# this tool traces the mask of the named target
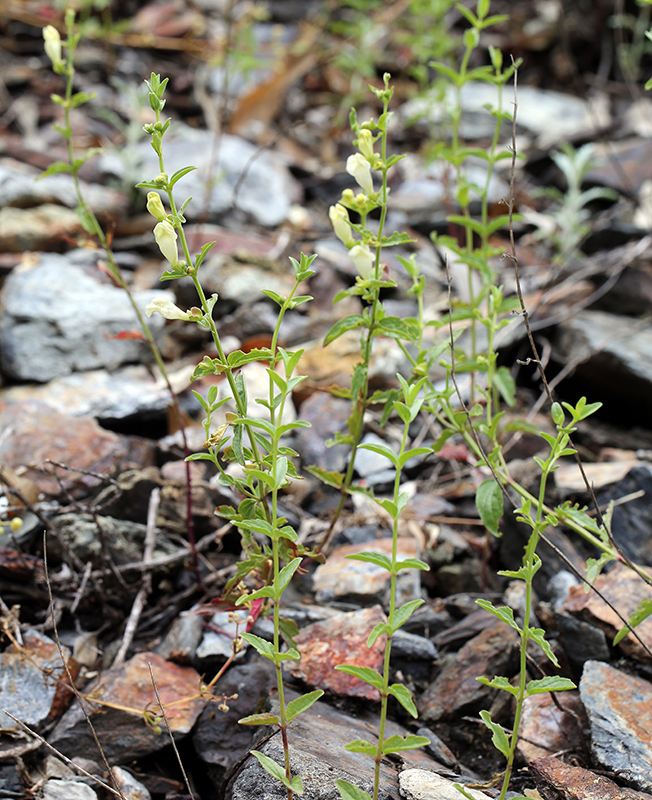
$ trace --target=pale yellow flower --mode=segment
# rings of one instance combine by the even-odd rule
[[[349,224],[349,215],[347,209],[339,203],[329,208],[329,217],[337,237],[345,246],[350,247],[355,244],[355,240],[352,235],[351,228]]]
[[[372,194],[374,191],[370,165],[366,158],[361,153],[357,153],[347,158],[346,170],[356,181],[366,194]]]
[[[159,223],[167,218],[167,213],[164,207],[158,192],[150,191],[147,195],[147,210]]]
[[[357,244],[349,250],[349,254],[358,272],[363,279],[369,279],[372,275],[375,261],[374,256],[368,245],[361,244]]]
[[[53,25],[48,25],[43,30],[44,46],[45,52],[55,68],[63,66],[61,37],[58,30]]]
[[[177,234],[171,223],[166,220],[158,222],[154,229],[154,236],[163,256],[169,261],[172,266],[176,266],[179,261],[177,243]]]

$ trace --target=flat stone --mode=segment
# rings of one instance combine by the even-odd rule
[[[527,762],[561,751],[574,750],[583,735],[583,729],[588,722],[578,691],[565,691],[557,694],[557,698],[562,707],[570,709],[580,720],[579,730],[576,719],[570,714],[563,714],[552,700],[550,693],[534,695],[525,698],[519,731],[518,749],[523,759]]]
[[[380,700],[380,694],[377,689],[351,675],[335,670],[335,665],[346,664],[371,668],[377,671],[382,671],[386,636],[380,636],[371,648],[367,648],[367,638],[375,626],[386,622],[385,614],[378,605],[354,612],[341,614],[324,621],[314,623],[302,629],[295,638],[296,645],[301,655],[301,662],[286,662],[288,672],[308,685],[342,696],[359,697],[376,701]]]
[[[605,507],[612,501],[631,494],[639,494],[628,502],[617,506],[614,510],[611,529],[613,538],[624,554],[635,563],[652,566],[652,539],[649,532],[652,527],[652,510],[650,506],[649,498],[652,494],[652,465],[648,462],[639,463],[635,462],[625,477],[616,484],[599,493],[597,498],[600,506]]]
[[[84,232],[77,212],[57,204],[47,203],[27,209],[4,206],[0,210],[0,251],[5,252],[32,252],[49,249],[60,249],[66,238],[76,237]]]
[[[601,662],[588,661],[585,665],[580,685],[580,695],[588,716],[591,729],[591,750],[598,762],[617,773],[622,780],[643,791],[652,791],[652,775],[649,768],[652,763],[652,684],[641,678],[627,674]]]
[[[349,560],[345,556],[365,551],[381,553],[391,558],[392,546],[392,539],[379,539],[374,541],[356,545],[346,545],[332,551],[326,563],[317,568],[313,577],[313,587],[318,603],[327,603],[334,600],[360,603],[364,605],[371,605],[379,602],[388,609],[389,599],[390,577],[388,571],[382,567],[369,563]],[[420,597],[420,581],[419,570],[410,569],[400,572],[396,579],[397,595],[397,607],[409,601]],[[399,537],[397,555],[399,559],[419,558],[418,544],[414,538]]]
[[[0,316],[0,364],[4,373],[15,379],[44,382],[76,372],[101,368],[112,369],[129,362],[149,361],[152,355],[147,344],[139,339],[112,339],[109,335],[116,335],[125,330],[139,329],[138,320],[125,291],[108,283],[102,283],[67,257],[51,253],[41,253],[24,260],[7,278],[0,294],[2,309]],[[170,292],[156,290],[134,292],[134,300],[142,310],[155,298],[174,299]],[[164,319],[154,314],[148,323],[153,333],[162,330]]]
[[[164,722],[162,734],[156,734],[144,722],[142,712],[148,708],[156,711],[159,707],[153,687],[148,664],[151,665],[161,701],[166,707],[166,715],[175,739],[181,737],[190,731],[207,701],[198,698],[180,703],[175,702],[196,696],[201,676],[193,669],[166,662],[153,652],[142,652],[118,667],[103,671],[100,680],[85,688],[85,693],[92,696],[93,691],[101,686],[101,701],[133,709],[129,712],[90,701],[90,716],[107,759],[115,764],[129,763],[133,760],[170,745]],[[74,704],[63,715],[48,738],[49,742],[69,758],[96,753],[96,746],[85,717],[78,704]]]
[[[455,767],[458,762],[455,756],[445,743],[439,737],[435,732],[428,728],[419,728],[416,735],[424,736],[430,740],[430,744],[425,747],[426,751],[430,753],[437,761],[446,766],[451,767]]]
[[[23,476],[31,480],[44,492],[55,495],[61,491],[59,482],[44,470],[45,460],[50,459],[71,466],[69,471],[58,470],[63,486],[74,491],[86,490],[99,484],[101,480],[93,476],[76,473],[75,469],[99,473],[114,474],[136,466],[144,467],[154,464],[154,444],[142,439],[119,435],[101,428],[94,419],[68,417],[45,404],[32,401],[4,406],[0,402],[0,430],[4,431],[0,443],[0,461],[13,468],[26,467]]]
[[[570,765],[553,756],[532,760],[527,767],[534,780],[542,800],[650,800],[650,795],[630,789],[620,787],[606,777],[576,766]]]
[[[518,643],[518,635],[514,630],[503,624],[496,624],[480,633],[464,645],[454,658],[448,663],[422,696],[419,703],[419,711],[422,718],[429,721],[435,721],[461,714],[471,714],[488,708],[497,691],[483,685],[476,680],[479,675],[492,679],[497,675],[511,677],[517,667],[516,659]]]
[[[581,674],[583,666],[588,660],[603,661],[610,661],[611,651],[604,631],[597,626],[577,618],[569,614],[557,614],[556,619],[564,652],[575,674]]]
[[[355,470],[360,477],[365,478],[373,474],[384,471],[391,467],[391,463],[387,457],[362,447],[356,451],[355,462]],[[370,432],[365,434],[361,441],[361,445],[369,444],[376,445],[388,446],[386,441],[375,433]]]
[[[399,772],[399,788],[400,796],[406,800],[454,800],[459,800],[462,796],[454,786],[454,782],[446,779],[433,772],[420,769],[407,769]],[[490,800],[491,796],[474,789],[464,789],[476,800]]]
[[[301,428],[296,431],[297,449],[305,465],[315,466],[332,471],[341,471],[345,469],[349,447],[342,445],[327,447],[325,442],[339,432],[344,433],[346,429],[346,421],[351,411],[350,401],[335,397],[325,392],[315,392],[301,404],[301,418],[311,424],[311,428]]]
[[[244,632],[243,624],[247,617],[248,612],[245,608],[234,612],[216,612],[207,623],[201,642],[196,651],[196,656],[199,660],[213,658],[227,659],[233,652],[233,645],[238,625],[233,619],[234,615],[240,620],[239,631]]]
[[[124,794],[127,800],[151,800],[151,795],[147,788],[139,781],[127,770],[121,767],[113,767],[111,771],[120,791]]]
[[[190,665],[194,660],[199,643],[202,637],[202,619],[200,615],[193,613],[192,609],[188,612],[183,612],[176,618],[161,644],[156,648],[156,652],[163,658],[184,665]]]
[[[23,648],[19,651],[13,647],[0,654],[0,728],[13,730],[21,727],[3,712],[6,710],[26,725],[38,728],[47,718],[55,697],[58,679],[63,673],[64,669],[56,643],[37,631],[30,630],[23,633]]]
[[[44,800],[97,800],[97,795],[91,787],[78,781],[70,780],[63,780],[51,779],[44,784],[42,790]]]
[[[607,573],[601,574],[594,582],[595,586],[626,620],[637,608],[642,600],[649,598],[649,588],[635,573],[623,564],[617,564]],[[576,615],[581,619],[601,628],[611,639],[624,623],[608,605],[592,590],[586,593],[582,586],[571,587],[565,606],[566,612]],[[652,660],[648,653],[630,631],[618,646],[626,655],[649,664]],[[652,617],[649,617],[635,628],[637,636],[652,650]]]
[[[374,762],[370,757],[364,754],[345,751],[342,745],[357,738],[373,742],[378,728],[378,714],[361,711],[356,718],[339,711],[322,701],[317,701],[308,711],[293,720],[288,733],[292,773],[301,775],[304,787],[303,800],[334,800],[339,796],[334,781],[341,778],[371,793],[373,786]],[[253,756],[249,755],[239,769],[233,773],[225,787],[224,800],[279,800],[286,795],[284,788],[266,773]],[[379,800],[396,800],[398,789],[395,766],[386,758],[381,763]],[[401,752],[401,760],[406,767],[436,768],[437,764],[422,749]],[[257,749],[280,764],[284,762],[280,735],[275,733]],[[386,736],[396,735],[405,736],[408,731],[389,720],[385,732]],[[286,701],[290,701],[298,695],[286,689]],[[272,711],[278,708],[272,703]]]
[[[227,712],[218,708],[219,700],[209,702],[202,712],[191,734],[193,747],[199,759],[203,762],[220,768],[219,779],[223,777],[225,771],[237,763],[251,746],[256,729],[249,726],[237,724],[240,719],[270,707],[268,695],[272,685],[276,686],[273,664],[261,660],[247,664],[232,666],[220,680],[215,689],[216,694],[227,699],[223,701],[228,707]]]
[[[98,525],[104,537],[109,556],[117,565],[136,562],[142,560],[146,529],[146,525],[128,520],[119,520],[112,517],[87,514],[69,513],[52,518],[52,523],[59,534],[59,539],[52,538],[48,546],[49,555],[55,559],[65,557],[60,542],[64,543],[84,563],[91,562],[96,569],[105,566],[101,536],[98,530]],[[179,548],[159,533],[156,538],[154,550],[154,559],[179,552]]]

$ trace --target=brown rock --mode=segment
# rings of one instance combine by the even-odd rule
[[[632,789],[621,788],[607,778],[584,769],[566,764],[556,757],[550,756],[530,761],[529,770],[534,779],[540,795],[543,800],[651,800],[652,796]]]
[[[487,687],[477,681],[476,677],[483,676],[491,679],[497,675],[511,677],[516,667],[518,636],[514,630],[501,623],[497,623],[476,636],[464,645],[454,659],[443,670],[422,696],[419,708],[420,715],[427,720],[434,721],[462,713],[472,713],[489,707],[496,690]]]
[[[534,695],[525,699],[519,731],[518,751],[527,762],[564,750],[576,750],[582,736],[582,729],[588,725],[584,709],[577,691],[565,691],[558,694],[557,698],[562,707],[569,709],[576,717],[569,713],[563,713],[554,703],[549,693]],[[576,716],[580,721],[579,730]]]
[[[618,564],[607,573],[600,575],[595,582],[595,586],[605,597],[626,619],[639,605],[642,600],[649,598],[649,587],[630,569],[624,565]],[[593,591],[586,594],[582,585],[571,587],[565,607],[568,612],[601,628],[611,639],[622,626],[622,621],[612,609]],[[618,645],[629,656],[643,662],[652,663],[652,658],[631,631]],[[636,634],[652,652],[652,617],[647,617],[636,629]]]
[[[118,667],[105,671],[93,685],[85,689],[91,719],[108,761],[115,763],[124,763],[162,748],[170,743],[165,731],[165,723],[161,722],[162,734],[157,734],[144,722],[143,713],[146,709],[158,713],[159,708],[149,669],[150,663],[161,701],[166,708],[166,715],[173,734],[177,737],[189,732],[206,703],[201,697],[172,705],[175,701],[196,697],[201,678],[194,669],[173,664],[150,652],[137,655]],[[81,756],[88,757],[97,750],[85,718],[78,704],[74,704],[63,716],[51,734],[49,741],[69,757]]]
[[[369,608],[350,613],[344,613],[323,621],[314,623],[303,628],[294,640],[301,654],[301,661],[295,666],[290,666],[289,672],[309,685],[329,691],[342,696],[360,697],[376,701],[380,699],[379,691],[355,677],[334,669],[339,663],[371,668],[377,671],[382,670],[386,636],[380,636],[371,648],[367,648],[367,639],[375,625],[386,622],[385,614],[379,606]]]
[[[100,473],[114,474],[134,466],[148,466],[154,464],[154,445],[143,439],[119,435],[101,428],[93,419],[67,416],[56,411],[44,403],[26,402],[0,407],[0,428],[4,433],[0,443],[0,462],[13,468],[26,467],[24,475],[38,485],[41,491],[56,495],[60,490],[59,482],[44,470],[45,460],[50,459],[68,465],[71,471],[58,470],[63,485],[73,491],[82,491],[101,482],[98,478],[74,471],[78,469]]]
[[[47,203],[37,207],[25,209],[7,207],[0,209],[0,250],[7,252],[35,251],[61,248],[64,237],[73,238],[84,231],[76,211],[62,206]]]

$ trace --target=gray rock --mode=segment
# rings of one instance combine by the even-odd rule
[[[416,735],[424,736],[430,740],[430,745],[427,745],[425,749],[439,762],[444,765],[450,767],[455,767],[458,762],[455,756],[444,742],[439,738],[435,732],[428,728],[419,728]]]
[[[394,635],[392,639],[392,659],[397,659],[418,660],[430,662],[435,661],[438,657],[437,651],[433,643],[428,639],[422,636],[404,631],[400,628]]]
[[[391,467],[391,463],[387,457],[373,451],[358,446],[355,457],[355,470],[359,476],[365,478],[375,473],[383,472],[387,470]],[[366,433],[361,440],[361,445],[367,444],[389,446],[387,442],[375,433]]]
[[[120,790],[126,798],[126,800],[151,800],[151,795],[147,788],[128,771],[120,767],[112,767],[113,776]]]
[[[649,534],[652,527],[652,511],[649,500],[652,492],[652,464],[643,463],[631,469],[628,475],[617,484],[598,495],[598,501],[601,507],[618,498],[643,491],[643,495],[615,508],[612,521],[612,535],[617,544],[632,561],[639,564],[652,565],[652,539]],[[648,352],[650,363],[652,378],[652,358]]]
[[[351,403],[344,399],[334,397],[327,393],[315,392],[301,404],[301,418],[311,423],[311,428],[299,428],[296,433],[297,448],[305,465],[316,466],[326,470],[342,472],[345,468],[349,447],[342,445],[336,445],[332,447],[326,447],[325,442],[339,432],[343,434],[346,430],[346,422],[351,410]]]
[[[197,648],[202,637],[202,618],[197,614],[192,613],[192,611],[180,615],[174,622],[160,645],[156,648],[156,652],[163,658],[181,664],[191,664],[195,657]]]
[[[59,780],[53,779],[47,781],[42,788],[43,800],[97,800],[97,795],[91,787],[81,782],[70,780]]]
[[[454,782],[446,779],[433,772],[421,769],[406,769],[399,774],[399,786],[400,796],[406,800],[446,800],[459,800],[462,796],[454,786]],[[464,790],[476,800],[490,800],[490,796],[480,791],[472,789]]]
[[[209,221],[222,219],[224,214],[236,207],[253,216],[257,223],[272,227],[280,224],[286,219],[292,202],[298,199],[298,186],[283,163],[271,153],[260,149],[240,137],[224,134],[220,138],[218,156],[213,165],[214,135],[209,131],[198,130],[176,123],[165,138],[165,166],[169,175],[190,164],[198,168],[181,179],[175,191],[182,200],[190,196],[195,198],[184,213],[190,221],[202,217],[208,180],[211,186],[208,204]],[[142,160],[142,172],[151,180],[159,174],[158,160],[148,140],[135,147]],[[117,154],[108,154],[100,160],[100,168],[107,173],[122,177],[125,168]]]
[[[198,660],[213,658],[227,659],[232,653],[234,640],[237,627],[236,623],[231,621],[232,615],[237,615],[240,621],[239,631],[243,633],[243,625],[249,612],[245,609],[234,612],[219,612],[213,615],[208,623],[209,628],[205,632],[196,653]],[[244,649],[240,652],[244,654]]]
[[[577,672],[581,672],[583,665],[588,661],[608,662],[610,658],[610,648],[603,630],[587,622],[582,621],[571,615],[561,613],[556,615],[557,622],[564,651],[572,668]]]
[[[106,334],[118,334],[121,330],[138,328],[138,322],[126,293],[113,285],[102,284],[64,256],[49,253],[40,255],[36,264],[25,264],[14,269],[7,279],[0,295],[2,310],[0,317],[0,366],[7,375],[15,379],[45,382],[74,372],[101,368],[114,369],[124,363],[148,360],[149,348],[145,343],[134,339],[113,340]],[[154,290],[135,293],[135,300],[142,309],[155,297],[173,298],[169,292]],[[162,330],[164,319],[156,314],[149,322],[154,332]]]
[[[652,728],[652,684],[641,678],[627,674],[601,662],[589,661],[585,665],[580,684],[580,695],[588,716],[591,730],[591,746],[593,754],[598,762],[618,774],[622,780],[638,789],[652,791],[652,776],[649,769],[652,759],[652,743],[649,732]]]

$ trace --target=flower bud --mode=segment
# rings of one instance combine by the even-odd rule
[[[158,186],[163,187],[167,185],[168,181],[168,177],[167,173],[163,172],[158,175],[158,176],[154,178],[153,182]]]
[[[171,223],[166,220],[158,222],[154,229],[154,236],[163,256],[169,261],[173,267],[179,263],[177,244],[177,234]]]
[[[155,312],[167,319],[179,319],[187,321],[192,321],[195,317],[194,312],[198,310],[193,308],[190,311],[184,312],[173,303],[165,298],[157,298],[147,305],[145,310],[148,317]]]
[[[151,190],[147,195],[147,211],[159,222],[167,219],[167,213],[164,207],[159,194]]]
[[[64,66],[62,55],[62,47],[61,38],[58,30],[53,25],[48,25],[43,30],[44,46],[45,52],[52,64],[55,70]]]
[[[337,237],[345,246],[350,247],[354,245],[355,241],[352,235],[349,223],[349,216],[346,208],[339,203],[334,206],[331,206],[329,210],[329,217]]]
[[[349,254],[358,272],[363,279],[366,280],[372,277],[374,262],[374,256],[367,244],[357,244],[349,250]]]
[[[358,136],[357,145],[362,155],[367,159],[371,160],[375,158],[375,155],[373,147],[373,136],[370,130],[365,129],[361,129]]]
[[[366,194],[372,194],[374,191],[370,165],[366,158],[361,153],[357,153],[347,158],[346,170],[356,181]]]

